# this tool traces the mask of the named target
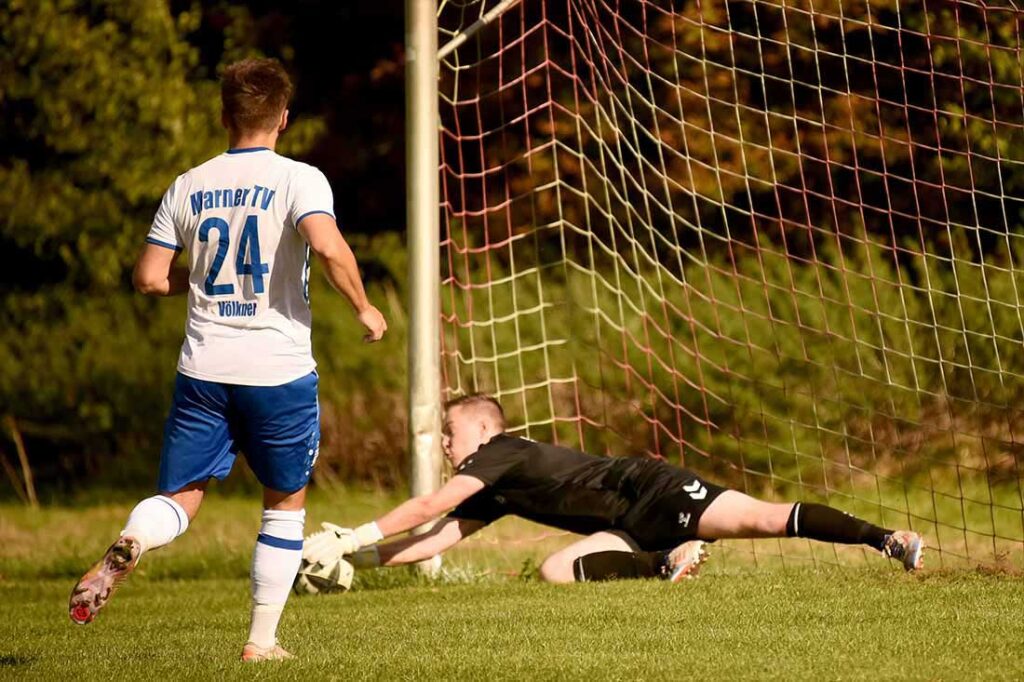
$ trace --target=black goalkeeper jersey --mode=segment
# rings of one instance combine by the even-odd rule
[[[632,530],[646,509],[656,506],[658,498],[681,491],[685,484],[696,479],[691,473],[659,460],[632,457],[622,458],[592,456],[572,449],[499,434],[462,462],[455,473],[471,476],[484,482],[487,486],[454,509],[448,516],[490,523],[508,513],[575,533],[587,534],[614,529]]]

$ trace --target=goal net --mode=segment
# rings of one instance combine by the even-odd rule
[[[442,373],[448,395],[487,390],[501,398],[515,433],[597,453],[661,457],[763,499],[820,501],[889,527],[911,527],[927,536],[932,566],[1022,564],[1024,541],[1020,461],[1024,439],[1024,92],[1021,12],[1009,6],[934,0],[522,0],[518,2],[440,2],[440,45],[456,40],[441,61]],[[762,563],[855,563],[869,560],[864,550],[792,540],[724,543],[730,559]]]

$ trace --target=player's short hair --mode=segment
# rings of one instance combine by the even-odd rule
[[[278,125],[282,111],[286,108],[293,93],[291,78],[277,59],[256,59],[252,58],[236,62],[226,67],[221,78],[221,97],[225,121],[232,130],[247,132],[259,132],[271,130]]]
[[[503,432],[506,426],[504,412],[500,403],[492,396],[482,393],[473,393],[448,400],[444,405],[444,411],[446,415],[454,407],[472,408],[481,410],[495,421]]]

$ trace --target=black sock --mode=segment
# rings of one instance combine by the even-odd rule
[[[796,503],[790,515],[786,527],[787,536],[807,538],[827,542],[847,544],[866,544],[878,550],[882,549],[886,536],[892,532],[825,505],[809,503]]]
[[[665,552],[646,552],[602,551],[579,556],[573,563],[574,576],[577,582],[652,577],[661,577],[664,573]]]

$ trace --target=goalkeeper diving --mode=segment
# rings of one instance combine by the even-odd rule
[[[477,394],[456,398],[445,405],[442,448],[455,473],[438,491],[412,498],[375,520],[351,529],[328,523],[305,540],[297,591],[310,591],[308,583],[325,584],[324,575],[334,571],[342,585],[351,580],[350,564],[357,568],[411,564],[435,557],[499,518],[511,514],[586,537],[548,556],[539,567],[540,578],[555,583],[658,576],[675,582],[695,575],[706,556],[704,542],[721,539],[797,537],[832,543],[865,545],[900,563],[907,572],[921,569],[925,544],[918,532],[882,528],[828,506],[812,503],[769,503],[714,484],[689,470],[650,458],[594,456],[563,447],[507,435],[502,406],[491,396]],[[428,532],[380,544],[385,539],[441,518]]]

